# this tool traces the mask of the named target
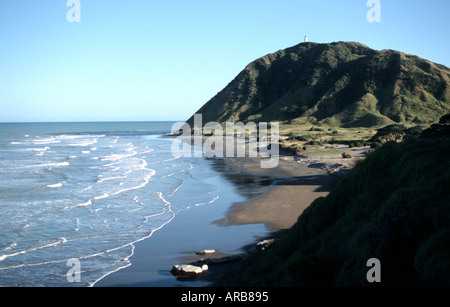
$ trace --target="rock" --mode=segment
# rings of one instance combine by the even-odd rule
[[[208,265],[205,264],[200,267],[199,266],[184,264],[182,265],[174,265],[172,268],[171,272],[174,276],[195,277],[207,273],[208,269]]]
[[[248,251],[249,254],[256,253],[254,252],[264,251],[264,250],[275,242],[275,239],[268,239],[257,243],[257,244],[251,247]]]
[[[195,253],[198,255],[206,255],[213,254],[217,251],[213,250],[202,250],[204,251],[199,251]]]
[[[210,259],[201,259],[196,262],[200,264],[201,264],[205,263],[209,265],[225,264],[235,262],[240,261],[246,258],[247,256],[247,254],[237,254],[233,255],[220,258]]]
[[[275,242],[275,239],[268,239],[257,243],[256,245],[262,250],[263,250],[271,245]]]

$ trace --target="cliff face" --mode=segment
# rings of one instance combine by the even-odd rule
[[[442,115],[450,111],[450,70],[445,66],[427,61],[418,57],[391,50],[376,51],[358,43],[348,42],[337,42],[328,44],[304,43],[265,56],[251,63],[231,82],[220,92],[195,113],[203,115],[203,122],[216,121],[220,122],[233,121],[288,121],[292,123],[321,123],[333,126],[350,127],[361,127],[384,126],[391,123],[405,123],[428,124],[437,121]],[[187,122],[192,124],[193,116]]]

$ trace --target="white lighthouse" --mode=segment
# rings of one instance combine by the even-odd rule
[[[306,44],[308,42],[308,38],[305,34],[304,41]]]

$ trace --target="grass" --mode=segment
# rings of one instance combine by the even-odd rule
[[[354,144],[363,144],[376,134],[377,130],[373,128],[336,128],[331,126],[306,124],[300,125],[287,123],[285,122],[280,124],[280,131],[281,149],[295,154],[320,155],[332,155],[336,154],[336,150],[332,148],[328,148],[323,146],[331,143],[335,144],[340,143],[353,145]]]

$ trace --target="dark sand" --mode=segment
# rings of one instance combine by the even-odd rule
[[[277,167],[272,169],[261,169],[260,158],[238,158],[212,159],[213,168],[217,170],[217,181],[226,180],[227,184],[222,184],[225,190],[221,198],[212,205],[194,208],[180,212],[175,219],[151,237],[135,244],[135,253],[130,259],[132,265],[106,277],[94,286],[101,286],[199,287],[210,285],[210,280],[196,280],[176,279],[170,272],[173,265],[189,263],[202,258],[218,257],[245,252],[243,247],[269,237],[274,233],[291,227],[297,220],[300,215],[316,198],[327,195],[337,180],[337,177],[329,175],[326,170],[314,168],[309,164],[300,162],[289,156],[282,156]],[[227,269],[227,265],[210,266],[210,278]],[[214,249],[218,251],[217,255],[196,256],[194,252],[205,249]]]
[[[242,247],[268,236],[270,233],[264,224],[238,225],[224,227],[211,222],[223,218],[232,204],[236,202],[241,202],[260,194],[259,176],[237,175],[227,167],[222,159],[211,160],[213,168],[217,170],[216,178],[209,178],[221,187],[220,198],[212,204],[196,207],[177,213],[174,219],[160,230],[155,232],[151,237],[142,241],[135,243],[134,255],[130,257],[131,266],[118,271],[107,276],[95,284],[95,286],[106,287],[137,287],[141,286],[156,287],[198,287],[210,284],[208,280],[203,281],[182,279],[178,280],[169,272],[174,264],[184,264],[206,257],[196,255],[195,251],[215,249],[217,254],[206,256],[208,258],[225,256],[243,252]]]
[[[268,176],[273,179],[273,185],[266,187],[263,195],[255,198],[247,202],[234,204],[232,205],[225,218],[216,221],[214,222],[223,225],[238,225],[263,223],[272,231],[277,231],[289,228],[294,225],[300,215],[316,198],[325,196],[329,193],[336,182],[337,178],[329,175],[325,170],[312,168],[297,162],[292,159],[280,159],[278,167],[274,169],[268,169],[264,170],[259,167],[259,159],[253,158],[233,158],[229,160],[237,171]]]

